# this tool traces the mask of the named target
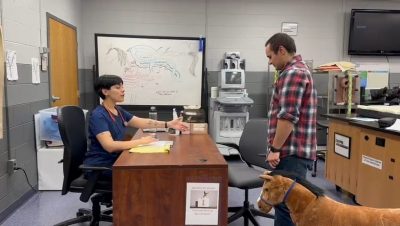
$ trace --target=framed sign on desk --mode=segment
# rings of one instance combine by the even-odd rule
[[[344,157],[350,159],[351,145],[351,137],[350,137],[336,133],[334,133],[334,151],[335,153]]]

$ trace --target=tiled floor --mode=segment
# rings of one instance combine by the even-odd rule
[[[79,201],[79,194],[69,193],[63,197],[59,191],[41,191],[36,194],[15,212],[4,222],[0,225],[7,226],[44,226],[53,225],[58,222],[74,217],[78,208],[90,207],[90,203],[83,203]],[[324,190],[326,195],[336,200],[343,202],[353,204],[352,200],[348,197],[337,191],[334,185],[324,180],[324,162],[319,161],[318,168],[317,177],[307,176],[310,181]],[[244,193],[241,189],[229,188],[229,206],[240,206],[243,201]],[[249,191],[249,199],[254,203],[260,193],[260,189],[254,189]],[[273,220],[264,218],[258,218],[259,225],[268,226],[273,226]],[[238,218],[238,220],[228,225],[231,226],[243,226],[243,220]],[[100,223],[101,226],[113,225],[111,223]],[[89,225],[87,224],[78,224],[81,225]]]

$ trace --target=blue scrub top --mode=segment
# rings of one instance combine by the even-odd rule
[[[113,115],[113,118],[110,114],[105,108],[104,106],[100,105],[95,108],[92,112],[90,116],[89,126],[88,130],[90,143],[89,149],[86,155],[84,162],[85,165],[96,166],[100,166],[111,167],[119,156],[120,152],[116,152],[110,153],[105,150],[101,145],[95,136],[102,132],[109,131],[112,137],[115,141],[122,141],[124,137],[126,129],[126,126],[124,122],[128,122],[132,119],[133,115],[132,114],[117,106],[116,107],[118,111],[118,116]]]

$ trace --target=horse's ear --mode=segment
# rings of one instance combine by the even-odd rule
[[[273,171],[265,170],[263,174],[266,175],[268,175]]]
[[[260,175],[260,179],[261,178],[265,180],[269,180],[268,181],[273,179],[273,177],[269,175],[264,173],[265,174]]]

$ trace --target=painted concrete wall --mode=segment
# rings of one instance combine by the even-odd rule
[[[47,72],[41,72],[41,83],[37,85],[32,84],[31,73],[32,75],[31,58],[39,58],[39,47],[47,47],[47,34],[46,13],[48,12],[57,17],[77,27],[80,35],[81,24],[81,0],[1,0],[1,25],[3,29],[5,49],[16,51],[17,57],[17,66],[19,77],[18,81],[6,81],[5,86],[6,92],[5,99],[7,104],[5,109],[8,113],[8,120],[4,117],[5,138],[0,141],[0,221],[32,191],[28,184],[22,171],[18,171],[11,175],[8,175],[6,170],[7,160],[12,158],[17,160],[17,165],[25,169],[32,186],[37,186],[37,168],[34,132],[33,114],[38,112],[39,109],[49,108],[49,77]]]
[[[0,220],[31,190],[20,172],[10,175],[6,174],[6,159],[16,158],[19,165],[27,169],[29,178],[33,185],[37,185],[36,158],[33,136],[33,122],[32,115],[39,110],[49,106],[49,76],[46,71],[41,74],[42,83],[38,85],[31,84],[31,57],[39,58],[39,47],[47,47],[47,34],[46,13],[49,13],[77,27],[78,35],[78,57],[80,88],[82,105],[88,108],[94,106],[94,96],[92,91],[93,79],[92,67],[95,63],[94,40],[94,33],[106,33],[140,35],[179,36],[190,36],[197,37],[201,35],[207,38],[207,48],[206,63],[209,73],[210,86],[214,86],[220,69],[220,62],[226,51],[240,51],[247,64],[246,71],[248,76],[246,85],[249,90],[250,97],[256,101],[251,111],[251,117],[265,116],[268,99],[268,86],[271,77],[267,72],[267,63],[264,52],[264,43],[269,36],[280,31],[282,22],[298,22],[298,35],[294,37],[298,47],[298,53],[302,54],[304,59],[313,60],[315,65],[338,60],[389,62],[391,73],[391,84],[400,84],[400,57],[351,57],[346,54],[350,9],[358,8],[400,9],[400,1],[392,0],[306,0],[302,1],[292,0],[164,0],[49,0],[0,0],[1,25],[3,26],[6,49],[16,51],[20,79],[15,82],[6,82],[6,99],[9,116],[5,130],[6,138],[0,141]],[[316,76],[317,84],[325,84],[324,76]]]
[[[272,77],[268,74],[268,66],[264,50],[265,41],[276,32],[280,32],[282,22],[294,22],[298,24],[298,34],[294,38],[296,42],[298,51],[305,60],[312,60],[314,66],[329,62],[343,60],[359,62],[368,62],[389,63],[392,78],[397,78],[396,73],[400,72],[400,57],[351,57],[347,55],[347,42],[351,8],[400,9],[400,1],[342,0],[305,0],[300,3],[295,0],[274,1],[270,0],[219,0],[215,1],[209,0],[196,1],[178,0],[153,0],[149,1],[137,0],[126,1],[118,0],[112,2],[105,0],[84,0],[83,5],[83,51],[84,61],[83,68],[89,75],[90,69],[95,63],[94,33],[101,33],[164,36],[185,36],[196,37],[203,36],[207,38],[206,59],[206,66],[209,72],[209,86],[216,86],[222,59],[226,51],[239,51],[242,58],[246,58],[246,86],[249,91],[249,96],[255,100],[255,105],[250,110],[251,117],[262,117],[266,115],[269,90],[267,86]],[[89,99],[93,99],[93,92],[85,90]],[[271,65],[270,72],[275,69]],[[87,84],[92,84],[88,78]]]
[[[196,1],[178,0],[153,0],[149,1],[135,0],[130,1],[84,0],[83,5],[83,13],[82,17],[84,30],[82,35],[83,41],[84,68],[89,69],[95,64],[94,45],[94,33],[128,34],[135,35],[186,36],[197,37],[201,35],[207,38],[207,49],[206,64],[209,71],[220,71],[220,62],[226,51],[240,51],[242,56],[247,62],[247,71],[266,71],[267,65],[264,50],[265,41],[273,34],[281,31],[281,22],[293,22],[298,23],[298,35],[294,37],[300,54],[307,60],[313,60],[315,65],[341,60],[355,60],[347,55],[347,42],[351,8],[400,9],[400,1],[344,0],[305,0],[300,3],[295,0],[272,1],[260,0],[219,0],[215,1],[209,0]],[[368,60],[389,62],[393,73],[400,72],[399,57],[365,57],[360,60]]]

